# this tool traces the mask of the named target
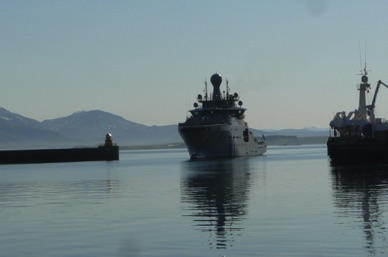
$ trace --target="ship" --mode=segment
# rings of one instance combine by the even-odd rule
[[[187,117],[185,122],[178,124],[178,130],[187,148],[191,160],[200,159],[229,158],[235,157],[252,156],[263,155],[267,149],[267,144],[264,137],[259,138],[255,137],[248,127],[248,123],[244,121],[246,109],[242,107],[243,103],[240,99],[238,93],[230,94],[229,91],[228,81],[226,81],[226,92],[221,93],[220,87],[222,82],[222,77],[217,72],[210,77],[213,88],[212,94],[208,95],[207,88],[207,83],[205,80],[205,85],[204,96],[198,93],[197,100],[193,105],[195,108],[189,111],[191,115]]]
[[[94,147],[65,148],[51,149],[33,149],[11,150],[4,150],[0,151],[0,164],[21,164],[44,163],[74,162],[97,161],[112,161],[119,160],[119,146],[113,143],[111,133],[106,133],[104,144]]]
[[[349,112],[347,115],[345,111],[335,113],[334,117],[330,122],[331,132],[327,142],[327,152],[332,164],[339,163],[365,163],[388,162],[387,154],[388,152],[388,124],[386,119],[375,117],[375,111],[377,96],[381,86],[388,87],[382,80],[378,80],[371,104],[366,103],[367,94],[371,91],[371,86],[368,81],[368,73],[365,65],[361,78],[361,82],[358,86],[359,94],[359,104],[358,109]]]

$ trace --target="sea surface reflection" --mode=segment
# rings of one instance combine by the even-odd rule
[[[251,184],[249,169],[249,162],[244,158],[239,159],[227,160],[191,161],[183,162],[181,181],[181,202],[186,204],[188,212],[185,216],[191,217],[195,227],[200,231],[208,234],[208,241],[210,249],[214,247],[218,249],[225,248],[232,246],[235,239],[235,235],[244,229],[241,221],[243,220],[248,208],[247,203],[248,196]]]
[[[156,257],[179,256],[191,257],[204,256],[214,257],[229,256],[250,257],[254,256],[321,257],[352,257],[357,256],[380,257],[388,256],[388,165],[358,166],[330,166],[325,145],[289,146],[270,147],[266,156],[225,160],[189,161],[186,149],[131,151],[120,152],[120,162],[97,162],[0,166],[0,255],[12,257],[27,256],[85,256],[102,257],[109,256]]]
[[[354,226],[363,232],[365,240],[365,247],[370,257],[383,253],[388,253],[388,245],[386,233],[387,225],[386,221],[388,209],[387,203],[388,191],[388,165],[363,165],[361,166],[336,166],[331,168],[333,191],[333,199],[335,207],[338,209],[338,216],[345,218],[349,221],[353,221],[349,226]]]

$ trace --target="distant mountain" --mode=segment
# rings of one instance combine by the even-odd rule
[[[75,144],[68,138],[64,137],[64,136],[54,132],[48,131],[42,128],[41,123],[35,120],[10,112],[4,108],[0,108],[0,148],[37,148],[57,145],[61,144],[69,146]]]
[[[58,133],[62,135],[76,139],[81,144],[89,144],[99,142],[103,142],[105,134],[109,132],[113,135],[113,140],[121,145],[135,145],[158,144],[180,141],[179,135],[176,130],[176,125],[162,126],[148,126],[126,120],[120,116],[98,110],[94,110],[90,111],[77,112],[66,117],[42,121],[42,124],[45,129]]]
[[[0,149],[11,148],[39,148],[54,147],[95,146],[104,142],[105,133],[111,133],[113,136],[113,140],[121,146],[130,145],[152,145],[165,144],[173,142],[182,142],[177,131],[177,125],[155,126],[148,126],[126,120],[120,116],[98,110],[77,112],[65,117],[47,120],[40,122],[11,112],[3,108],[0,108]]]
[[[160,145],[172,143],[183,143],[179,135],[177,129],[177,124],[162,126],[148,126],[127,120],[117,115],[99,110],[85,111],[77,112],[67,116],[54,119],[45,120],[41,122],[11,112],[3,108],[0,108],[0,149],[11,148],[34,148],[88,146],[95,146],[104,142],[105,133],[112,133],[114,142],[122,146],[139,146]],[[327,136],[328,132],[327,129],[295,129],[273,130],[262,130],[252,129],[253,133],[257,136],[265,135],[268,139],[269,136],[291,136],[304,137]]]

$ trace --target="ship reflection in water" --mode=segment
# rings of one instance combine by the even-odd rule
[[[388,166],[349,166],[345,167],[332,167],[331,173],[332,177],[333,193],[333,200],[335,205],[340,211],[339,216],[345,218],[345,220],[354,219],[356,222],[349,225],[354,226],[357,224],[362,224],[361,228],[364,234],[365,240],[365,246],[370,256],[375,256],[383,252],[387,252],[388,248],[386,244],[388,238],[385,237],[386,230],[385,217],[387,210],[384,210],[386,200],[388,196]]]
[[[207,234],[210,248],[222,249],[232,246],[236,236],[243,230],[242,220],[248,211],[247,203],[250,184],[250,177],[247,159],[242,158],[237,159],[202,161],[188,161],[183,163],[181,182],[181,201],[187,214],[184,215],[192,218],[196,229]]]

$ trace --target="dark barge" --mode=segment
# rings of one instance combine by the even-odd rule
[[[328,139],[327,146],[327,152],[332,164],[349,163],[361,164],[380,163],[388,163],[388,142],[374,139],[376,138],[360,138],[346,139],[338,137],[332,137]]]
[[[110,161],[119,160],[119,146],[113,144],[112,139],[110,134],[107,134],[105,140],[105,144],[97,147],[72,148],[60,149],[37,149],[15,150],[6,150],[0,151],[0,164],[20,164],[43,163],[73,162],[98,161]]]

